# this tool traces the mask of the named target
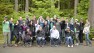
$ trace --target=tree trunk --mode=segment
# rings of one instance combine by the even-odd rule
[[[60,10],[60,0],[58,0],[58,10]]]
[[[25,11],[25,12],[29,12],[29,4],[28,0],[26,0]]]
[[[74,18],[78,17],[77,16],[77,10],[78,0],[75,0],[74,3]]]
[[[90,22],[91,27],[94,28],[94,0],[90,0],[90,4],[88,12],[88,19]]]
[[[15,11],[18,12],[18,0],[15,0]]]

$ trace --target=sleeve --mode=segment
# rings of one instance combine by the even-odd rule
[[[57,39],[59,39],[59,31],[57,31]]]

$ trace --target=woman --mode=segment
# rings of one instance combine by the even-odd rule
[[[21,38],[19,33],[20,31],[20,26],[18,20],[14,26],[14,31],[15,33],[14,34],[16,38],[15,42],[15,46],[18,46],[18,43],[20,39]]]
[[[33,44],[36,38],[35,37],[35,26],[32,20],[31,19],[29,26],[30,30],[32,33],[32,44]]]
[[[86,46],[90,45],[91,47],[92,45],[91,40],[89,38],[90,28],[90,24],[88,20],[86,20],[86,22],[83,32],[85,34]]]

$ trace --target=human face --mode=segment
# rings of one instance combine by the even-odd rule
[[[21,20],[22,20],[22,17],[18,18]]]
[[[13,22],[13,18],[9,19]]]

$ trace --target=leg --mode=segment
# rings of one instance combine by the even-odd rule
[[[4,38],[4,46],[7,46],[7,32],[3,32]]]
[[[65,42],[65,30],[63,28],[62,32],[61,41],[64,42]]]
[[[76,45],[79,45],[79,36],[78,38],[79,34],[80,33],[76,33]]]
[[[54,44],[54,38],[51,38],[50,41],[51,46],[55,45]]]
[[[86,36],[87,42],[90,44],[92,44],[90,39],[89,38],[89,34],[87,32]]]
[[[9,31],[8,33],[8,43],[10,46],[11,42],[11,35]]]
[[[73,40],[70,36],[70,44],[72,47],[73,43]]]
[[[41,43],[41,38],[39,37],[37,37],[37,43],[40,47]]]

